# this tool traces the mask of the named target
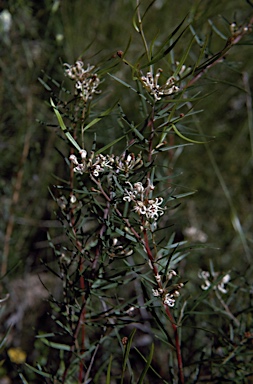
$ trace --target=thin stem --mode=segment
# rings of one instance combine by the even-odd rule
[[[81,351],[84,351],[85,343],[85,331],[86,303],[86,299],[83,295],[82,301],[82,305],[78,320],[73,336],[73,343],[71,348],[71,352],[69,356],[68,363],[65,368],[62,379],[63,383],[66,379],[72,356],[74,352],[75,348],[76,341],[78,337],[81,328],[81,345],[80,347]],[[70,222],[75,240],[75,244],[82,258],[82,246],[81,242],[77,239],[77,235],[75,225],[75,215],[73,207],[71,207],[70,212]],[[83,269],[83,261],[81,258],[80,262],[79,271],[80,279],[79,281],[80,287],[83,293],[85,289],[85,283],[83,273],[82,275]],[[70,185],[71,191],[70,196],[74,196],[74,168],[72,163],[70,169]],[[80,361],[79,369],[78,382],[82,384],[83,372],[83,363],[84,362]],[[74,126],[74,139],[77,140],[76,133],[76,126]],[[73,154],[75,149],[71,148],[70,153]]]
[[[230,319],[231,318],[234,322],[237,327],[241,326],[239,321],[231,312],[228,306],[224,301],[216,289],[216,295],[218,299],[224,308],[226,312]]]
[[[170,311],[169,307],[165,304],[163,304],[165,309],[165,312],[168,317],[172,327],[174,334],[175,342],[176,356],[177,354],[178,370],[179,382],[180,384],[184,384],[183,363],[182,359],[181,350],[180,340],[178,332],[178,327],[171,312]],[[146,229],[144,227],[143,233],[145,248],[151,264],[153,268],[153,272],[155,276],[157,284],[160,289],[164,289],[163,288],[161,280],[156,278],[160,275],[159,274],[152,252],[149,246],[149,243]]]
[[[131,225],[128,219],[124,217],[117,207],[114,207],[115,211],[120,218],[124,221],[127,226],[131,231],[138,241],[142,241],[141,237]],[[91,175],[90,176],[92,180],[98,187],[100,191],[105,198],[108,202],[111,202],[111,199],[104,190],[100,182],[97,180]]]
[[[137,12],[139,27],[139,32],[141,36],[146,52],[148,60],[150,61],[150,56],[148,47],[146,39],[144,33],[143,29],[141,16],[140,13],[140,0],[137,0]]]
[[[177,358],[178,366],[178,372],[179,382],[180,384],[184,384],[183,364],[181,350],[180,340],[178,331],[178,327],[176,323],[175,322],[173,315],[172,315],[168,306],[164,304],[165,310],[166,313],[170,321],[174,332],[175,344]]]
[[[253,16],[252,16],[248,24],[243,27],[235,34],[229,38],[228,39],[223,49],[219,51],[219,52],[215,54],[199,67],[198,66],[196,70],[200,69],[200,71],[193,79],[189,81],[185,88],[187,88],[192,85],[197,81],[210,69],[217,64],[223,61],[225,56],[230,50],[232,47],[239,43],[242,38],[250,31],[253,21]]]

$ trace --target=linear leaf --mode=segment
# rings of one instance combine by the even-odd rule
[[[112,358],[112,354],[110,357],[107,371],[106,384],[111,384],[111,374]]]
[[[117,77],[109,73],[107,74],[112,77],[112,78],[126,87],[131,89],[132,91],[136,93],[141,97],[147,102],[150,104],[150,103],[145,96],[141,93],[125,82]]]
[[[25,364],[26,368],[27,367],[32,371],[46,378],[52,378],[52,375],[48,373],[41,371],[41,370],[34,367],[26,363]]]
[[[152,343],[151,346],[149,356],[146,362],[146,364],[139,379],[137,384],[142,384],[148,370],[151,364],[152,358],[153,358],[154,348],[154,343]]]
[[[39,81],[47,91],[52,91],[52,88],[47,84],[39,77],[38,79]]]
[[[110,114],[112,110],[113,110],[115,106],[118,102],[117,100],[117,102],[113,104],[113,106],[109,108],[105,111],[101,113],[99,117],[98,117],[93,120],[83,128],[82,132],[85,132],[86,131],[101,120],[101,119]]]
[[[130,350],[132,345],[133,338],[135,334],[136,330],[136,328],[134,328],[131,333],[128,339],[127,346],[126,344],[125,350],[123,362],[122,372],[121,383],[123,383],[123,376],[126,369],[127,362],[129,357]]]
[[[115,228],[115,232],[116,232],[122,236],[123,236],[130,240],[134,242],[137,242],[136,238],[135,238],[129,234],[123,231],[118,228]]]
[[[172,38],[178,31],[181,27],[185,20],[187,16],[187,14],[182,21],[172,32],[167,38],[165,42],[161,45],[159,49],[156,53],[154,57],[153,57],[151,62],[144,65],[144,66],[141,67],[144,68],[152,64],[153,61],[156,62],[158,57],[162,58],[163,57],[163,53],[162,51],[165,46],[169,43]]]
[[[180,72],[189,54],[191,48],[195,39],[194,38],[193,36],[186,50],[185,51],[185,52],[180,61],[173,75],[176,78]]]
[[[103,147],[97,151],[96,150],[96,155],[102,153],[112,146],[120,141],[125,138],[125,135],[121,136],[121,137],[116,139]]]
[[[10,325],[7,330],[5,334],[2,338],[0,345],[0,349],[2,349],[5,344],[9,334],[12,328],[12,325]]]
[[[176,127],[173,123],[172,125],[173,129],[178,136],[183,139],[191,143],[199,144],[203,144],[207,142],[198,141],[188,138],[181,133]]]
[[[52,348],[61,350],[70,351],[71,349],[72,348],[68,345],[58,343],[54,342],[52,342],[48,340],[45,338],[41,338],[40,340],[46,345]]]
[[[147,63],[140,68],[142,69],[151,65],[155,63],[163,58],[169,53],[172,51],[172,50],[176,45],[182,36],[188,28],[188,24],[174,42],[170,45],[162,52],[160,54],[156,54],[152,59],[152,60]]]
[[[64,123],[61,115],[54,103],[52,99],[50,97],[50,102],[52,107],[53,107],[55,113],[60,126],[65,135],[75,148],[79,151],[81,151],[81,149],[77,142],[76,141],[73,137],[68,131],[67,133],[67,128]]]
[[[24,377],[22,373],[19,373],[19,376],[23,384],[28,384],[28,383]]]
[[[187,144],[182,144],[171,146],[162,147],[156,150],[152,150],[154,151],[151,153],[155,154],[160,152],[167,151],[178,148],[182,148],[181,147],[193,145],[192,143],[185,143]]]

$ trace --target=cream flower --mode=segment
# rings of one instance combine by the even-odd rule
[[[145,197],[149,192],[154,190],[154,186],[150,184],[145,189],[141,182],[137,182],[133,185],[127,181],[126,183],[131,187],[129,188],[125,188],[125,193],[123,197],[123,201],[132,202],[134,205],[133,211],[134,211],[140,215],[146,216],[147,219],[158,220],[159,216],[164,214],[164,208],[160,207],[163,202],[163,198],[159,197],[154,199],[148,199]]]
[[[168,78],[165,84],[161,86],[158,83],[161,72],[162,74],[162,69],[159,68],[154,76],[152,72],[148,72],[146,76],[141,76],[141,81],[149,93],[154,96],[155,100],[159,100],[164,96],[170,95],[179,91],[179,87],[175,85],[176,81],[177,80],[173,77]]]

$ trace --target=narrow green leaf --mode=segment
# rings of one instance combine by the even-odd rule
[[[162,379],[161,383],[162,381],[165,384],[172,384],[167,381],[163,379],[162,378],[160,374],[151,366],[150,367],[150,368],[155,375],[160,379]],[[158,337],[160,336],[155,335],[156,338],[160,340],[164,343],[166,343],[169,347],[170,348],[172,347],[173,349],[173,345],[169,344],[168,342],[161,338]],[[135,349],[137,352],[145,362],[147,361],[144,355],[136,348]]]
[[[140,30],[138,26],[137,25],[137,19],[138,21],[137,13],[139,5],[138,4],[136,8],[135,6],[134,16],[133,14],[132,22],[134,29],[138,32],[136,33],[140,33]]]
[[[165,201],[164,200],[165,204],[169,201],[175,201],[175,199],[179,199],[182,198],[187,197],[196,193],[196,191],[190,191],[192,192],[188,192],[176,195],[177,196],[169,196]]]
[[[176,145],[172,146],[160,147],[159,149],[155,150],[152,151],[153,154],[160,153],[158,152],[168,151],[174,149],[180,148],[182,147],[194,145],[191,143],[187,143],[185,144]]]
[[[118,228],[115,228],[115,232],[116,232],[122,236],[123,236],[128,239],[132,241],[133,242],[137,242],[137,239],[129,234],[123,231]]]
[[[209,37],[207,36],[206,36],[204,44],[202,44],[198,59],[196,61],[194,67],[192,71],[193,74],[198,66],[199,66],[200,62],[206,51],[207,46],[209,41]],[[194,37],[195,39],[195,36]]]
[[[152,60],[147,63],[140,68],[142,69],[151,65],[157,62],[166,56],[171,52],[178,42],[182,36],[188,28],[188,24],[174,42],[170,45],[165,50],[160,53],[155,55],[152,59]]]
[[[5,344],[7,339],[12,327],[12,325],[10,325],[7,330],[5,334],[2,338],[0,345],[0,349],[2,349]]]
[[[52,91],[51,87],[47,84],[39,77],[38,80],[43,86],[47,91]]]
[[[57,343],[49,341],[45,338],[41,338],[40,340],[46,345],[52,348],[66,351],[70,351],[71,349],[72,348],[68,345]]]
[[[109,108],[105,111],[101,113],[99,117],[98,117],[93,120],[83,128],[82,132],[85,132],[86,131],[101,120],[101,119],[110,114],[112,110],[113,110],[115,106],[118,102],[117,100],[117,102],[113,104],[113,106]]]
[[[216,34],[224,40],[227,41],[227,36],[224,35],[214,24],[211,20],[212,19],[208,19],[208,22],[211,27]]]
[[[192,72],[193,74],[198,73],[205,70],[207,68],[212,64],[225,55],[226,51],[225,48],[224,50],[220,51],[209,58],[197,67],[196,68],[194,72]]]
[[[153,356],[154,350],[154,343],[152,343],[151,346],[149,356],[146,362],[146,364],[138,381],[137,384],[142,384],[148,370],[151,364]]]
[[[45,338],[50,337],[54,337],[55,335],[53,332],[51,333],[43,334],[39,334],[35,336],[37,339]],[[63,333],[62,334],[63,336]]]
[[[150,4],[149,4],[144,12],[142,17],[142,21],[143,21],[145,17],[149,10],[150,8],[151,10],[151,8],[156,1],[157,0],[152,0]]]
[[[25,366],[31,370],[32,371],[38,374],[43,377],[47,378],[51,378],[52,380],[52,375],[48,373],[44,372],[39,369],[36,368],[32,366],[27,363],[25,363]]]
[[[145,141],[145,139],[144,137],[138,130],[139,125],[136,126],[135,127],[133,123],[128,120],[126,115],[124,113],[120,105],[119,106],[122,120],[130,127],[130,131],[134,132],[136,136],[141,140],[139,141]],[[130,132],[125,133],[127,134]]]
[[[79,151],[81,151],[81,149],[80,147],[73,137],[68,131],[67,133],[67,128],[64,123],[62,117],[59,112],[52,99],[50,97],[50,102],[52,107],[53,107],[55,113],[60,126],[65,135],[75,148]]]
[[[114,181],[115,184],[122,194],[124,193],[124,189],[123,188],[118,181],[118,179],[119,178],[115,177],[115,175],[112,175],[112,177]],[[124,218],[125,217],[127,216],[123,214]],[[127,203],[126,201],[125,203]]]
[[[55,113],[60,126],[63,131],[67,131],[67,127],[66,127],[60,114],[51,97],[50,99],[50,103],[53,108]]]
[[[135,336],[136,328],[134,328],[131,333],[128,339],[127,346],[126,344],[125,351],[123,361],[122,374],[122,378],[123,376],[124,371],[125,373],[127,363],[129,356],[130,350],[132,345],[134,334]]]
[[[158,36],[159,38],[159,33],[157,33],[152,40],[150,44],[149,51],[149,57],[153,57],[153,50],[156,44],[157,40]]]
[[[28,384],[28,383],[24,377],[22,373],[19,373],[19,376],[23,384]]]
[[[198,141],[188,138],[181,133],[180,132],[173,123],[172,125],[173,129],[178,136],[183,139],[191,143],[200,144],[204,144],[207,142]]]
[[[155,55],[152,59],[150,63],[146,63],[142,68],[144,68],[152,64],[152,62],[155,62],[159,60],[158,57],[162,58],[163,56],[163,51],[164,47],[168,44],[170,44],[170,41],[173,37],[178,31],[181,27],[185,20],[187,16],[187,14],[182,21],[180,23],[172,32],[167,38],[165,41],[159,48]]]
[[[181,27],[186,19],[188,15],[186,15],[180,23],[173,31],[169,36],[168,39],[169,40],[174,36]]]
[[[81,148],[70,133],[68,132],[65,133],[65,134],[68,139],[76,149],[80,152],[81,150]]]
[[[173,75],[175,77],[177,77],[181,70],[188,56],[194,41],[195,40],[193,36],[190,42],[181,59]]]
[[[238,233],[245,250],[249,251],[248,250],[248,246],[246,237],[244,232],[238,215],[235,209],[234,210],[234,206],[232,206],[231,209],[231,219],[232,225],[235,231]],[[247,255],[248,257],[248,253],[246,253]],[[250,261],[250,258],[249,259]]]
[[[189,27],[189,28],[193,36],[194,36],[195,40],[200,47],[204,46],[203,45],[203,42],[201,38],[200,39],[196,32],[191,23]]]
[[[106,359],[98,368],[92,382],[94,384],[101,384],[101,377],[105,376],[104,375],[104,372],[106,369],[108,361]],[[83,353],[82,356],[78,356],[78,359],[76,359],[77,366],[78,365],[80,364],[80,360],[81,358],[84,359]],[[100,298],[101,300],[101,295]]]
[[[106,384],[111,384],[111,372],[112,358],[112,354],[110,357],[107,371]]]
[[[125,138],[125,135],[124,135],[120,137],[111,142],[100,149],[95,153],[96,155],[102,153],[112,146],[120,141]]]
[[[107,74],[112,77],[112,78],[125,86],[125,87],[130,88],[134,91],[136,92],[136,90],[124,81],[115,76],[110,73]]]
[[[135,89],[130,85],[125,82],[117,77],[109,73],[108,74],[108,75],[118,82],[125,86],[126,87],[130,89],[134,92],[138,94],[141,97],[147,102],[150,104],[150,103],[144,95]]]
[[[178,252],[179,253],[175,253],[172,257],[170,261],[170,265],[169,263],[170,268],[175,268],[178,264],[181,261],[186,258],[189,254],[189,252],[187,253],[182,254]]]

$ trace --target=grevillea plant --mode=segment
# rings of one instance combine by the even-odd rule
[[[187,267],[187,257],[193,245],[176,239],[172,216],[182,199],[188,198],[193,193],[176,185],[183,183],[173,166],[177,157],[186,145],[198,145],[209,140],[208,133],[202,134],[187,127],[197,112],[193,107],[202,96],[194,86],[213,66],[221,65],[229,50],[250,32],[251,19],[239,28],[231,27],[224,48],[214,53],[210,52],[208,37],[204,43],[185,19],[170,34],[165,41],[156,43],[157,38],[149,43],[144,34],[143,22],[146,12],[137,1],[134,26],[142,41],[144,49],[134,63],[127,60],[130,41],[125,51],[119,51],[105,61],[89,63],[84,57],[63,65],[66,84],[60,87],[60,95],[54,91],[49,79],[46,89],[51,92],[50,103],[57,119],[59,130],[64,171],[59,171],[58,180],[51,192],[57,206],[56,214],[61,223],[65,236],[61,244],[56,246],[53,239],[49,239],[59,266],[52,271],[62,288],[62,295],[51,299],[54,328],[51,333],[38,335],[40,342],[51,351],[52,360],[38,359],[38,365],[29,368],[45,383],[178,383],[206,381],[221,382],[216,364],[222,364],[222,375],[228,375],[233,382],[247,375],[231,370],[229,352],[236,359],[237,350],[224,352],[224,343],[215,346],[217,354],[211,367],[212,347],[206,341],[208,337],[203,335],[208,323],[198,322],[199,332],[187,321],[194,318],[197,308],[199,312],[210,294],[210,304],[214,313],[218,307],[224,319],[220,329],[225,333],[230,320],[237,329],[241,321],[231,311],[223,296],[228,294],[231,277],[229,273],[219,274],[213,271],[195,271],[204,282],[202,292],[197,298],[191,297],[186,277],[180,271],[181,262]],[[108,105],[113,99],[114,85],[121,87],[121,97]],[[124,92],[131,95],[131,107],[124,105]],[[131,109],[139,111],[137,122],[131,119]],[[246,346],[249,334],[241,342],[241,350]],[[184,50],[176,49],[183,40]],[[249,357],[244,358],[245,367],[249,365]]]

